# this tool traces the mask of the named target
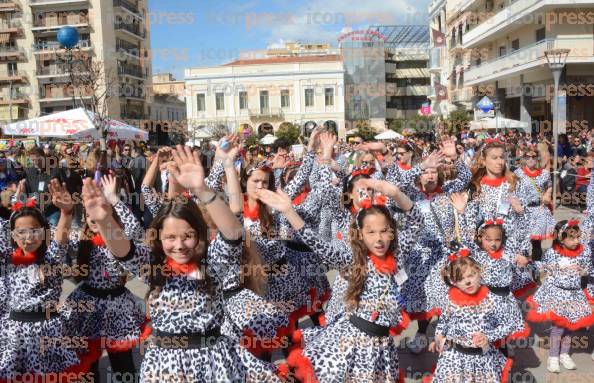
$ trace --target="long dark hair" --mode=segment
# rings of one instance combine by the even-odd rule
[[[248,180],[255,170],[264,170],[268,175],[268,190],[275,191],[275,185],[273,172],[261,167],[260,164],[252,164],[243,171],[241,172],[240,183],[242,191],[245,194],[247,191],[247,184]],[[273,226],[273,219],[271,214],[264,203],[259,203],[259,212],[260,228],[263,233],[270,233]]]
[[[365,245],[362,239],[361,229],[365,218],[370,215],[379,214],[383,215],[389,222],[394,234],[394,237],[390,245],[390,249],[394,252],[394,257],[397,259],[397,255],[394,250],[397,248],[397,228],[390,212],[385,206],[378,206],[374,205],[370,208],[361,210],[356,216],[352,223],[350,231],[353,234],[350,241],[353,254],[353,261],[348,270],[348,274],[343,276],[349,282],[345,296],[345,303],[349,309],[357,309],[360,302],[360,297],[363,291],[367,277],[368,254],[369,250]]]
[[[205,289],[210,296],[214,294],[213,282],[208,273],[207,266],[208,228],[200,210],[193,200],[184,198],[177,198],[170,200],[166,200],[157,215],[152,221],[149,228],[149,245],[152,251],[151,266],[151,272],[149,278],[150,287],[149,290],[149,299],[158,294],[166,281],[166,276],[162,273],[166,260],[166,256],[164,252],[161,240],[159,235],[163,228],[164,221],[168,218],[175,218],[184,220],[197,232],[197,250],[192,261],[197,263],[205,277],[204,282],[198,286]]]
[[[36,251],[37,255],[35,263],[38,265],[43,266],[45,263],[45,254],[47,250],[47,244],[49,243],[51,236],[51,232],[49,223],[39,208],[35,207],[27,207],[25,206],[11,215],[9,225],[10,223],[10,234],[14,231],[17,219],[25,217],[31,217],[35,219],[44,230],[44,237],[40,246]],[[40,267],[39,271],[40,273],[40,280],[42,284],[45,282],[44,267]],[[18,246],[11,234],[11,244],[13,248],[17,248]]]
[[[345,180],[343,185],[342,204],[343,207],[349,209],[353,206],[352,199],[350,195],[353,191],[354,186],[355,182],[356,182],[362,179],[370,179],[371,177],[366,174],[360,174],[353,177],[349,177]]]

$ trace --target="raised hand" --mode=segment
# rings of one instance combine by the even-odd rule
[[[332,154],[334,149],[334,145],[335,145],[337,141],[337,137],[333,134],[329,132],[324,132],[320,134],[320,143],[322,151],[323,158],[328,159],[332,158]]]
[[[468,194],[465,192],[457,192],[455,193],[451,193],[450,198],[450,200],[452,204],[458,213],[463,213],[465,209],[468,202]]]
[[[92,220],[98,223],[104,222],[110,218],[112,214],[112,208],[98,186],[93,181],[91,178],[85,178],[83,182],[82,194],[83,202],[87,216]]]
[[[162,147],[158,149],[157,154],[157,160],[161,163],[167,162],[171,156],[171,148],[169,147]]]
[[[103,189],[103,194],[112,206],[118,203],[119,199],[117,191],[117,178],[110,174],[108,175],[102,176],[101,180],[101,184]]]
[[[58,180],[54,178],[49,182],[48,189],[52,198],[52,204],[58,208],[66,212],[71,212],[73,208],[73,204],[71,195],[67,190],[65,182],[61,184]]]
[[[364,188],[368,188],[385,195],[390,197],[394,197],[400,193],[400,189],[395,185],[389,182],[381,180],[373,179],[363,179],[359,181],[361,182]]]
[[[424,169],[431,168],[437,168],[443,164],[445,158],[444,154],[439,151],[433,151],[421,164],[421,169],[426,170]]]
[[[193,153],[189,147],[185,146],[177,145],[175,150],[172,153],[173,161],[169,164],[168,169],[172,175],[183,188],[188,189],[195,194],[201,193],[207,188],[204,179],[204,171],[197,153]]]
[[[232,166],[234,161],[237,156],[239,152],[239,136],[236,134],[232,134],[224,137],[220,140],[215,152],[215,160],[221,160],[227,166]],[[229,145],[226,151],[222,149],[222,144],[226,141]]]
[[[455,137],[444,137],[440,146],[440,152],[445,156],[453,160],[457,159],[458,156],[456,148],[456,141]]]
[[[290,198],[286,193],[281,190],[276,192],[266,189],[260,189],[256,192],[258,198],[260,201],[273,209],[278,211],[282,213],[285,213],[292,209],[292,202]]]
[[[379,142],[367,142],[369,143],[364,143],[360,145],[359,144],[358,150],[363,150],[382,151],[382,152],[386,150],[386,146],[383,143]]]
[[[275,169],[284,169],[287,165],[287,160],[286,155],[278,153],[276,153],[272,161],[272,168]]]
[[[312,132],[309,139],[308,144],[307,150],[309,151],[313,151],[315,148],[316,142],[321,132],[321,128],[320,127],[316,127]]]

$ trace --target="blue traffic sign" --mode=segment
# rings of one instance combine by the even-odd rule
[[[483,111],[483,113],[488,113],[489,111],[493,109],[494,105],[492,101],[486,96],[485,96],[477,103],[477,107]]]

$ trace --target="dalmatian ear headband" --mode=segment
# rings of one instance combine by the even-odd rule
[[[579,228],[579,220],[575,219],[570,219],[560,228],[559,233],[559,237],[560,237],[568,231],[566,230],[577,227]]]
[[[480,225],[477,231],[478,232],[479,232],[489,226],[499,226],[503,227],[504,223],[504,222],[503,218],[499,217],[495,218],[492,218],[485,221]]]
[[[20,211],[24,208],[33,208],[37,207],[37,203],[36,199],[32,197],[33,198],[28,198],[24,203],[20,201],[15,202],[12,206],[11,209],[12,209],[12,213],[10,218],[19,211]]]
[[[387,200],[386,196],[379,194],[374,194],[373,198],[369,195],[365,189],[358,189],[359,197],[359,204],[360,208],[357,212],[355,217],[355,221],[358,229],[362,229],[359,226],[359,221],[360,215],[363,210],[368,209],[374,206],[385,206]]]
[[[373,167],[369,167],[365,166],[367,167],[355,167],[349,176],[347,183],[348,182],[349,182],[354,178],[357,176],[361,175],[365,175],[370,176],[374,173],[375,173],[375,168]]]
[[[471,254],[470,250],[467,248],[462,248],[456,252],[453,253],[448,256],[448,261],[450,262],[454,262],[459,259],[469,257]]]
[[[506,143],[505,142],[502,138],[498,137],[494,138],[488,138],[484,139],[483,144],[480,149],[481,153],[488,147],[492,145],[503,145]]]

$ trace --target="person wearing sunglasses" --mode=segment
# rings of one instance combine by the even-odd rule
[[[536,145],[528,145],[524,155],[525,167],[516,169],[515,173],[518,178],[518,195],[522,196],[525,212],[527,222],[530,229],[530,238],[532,245],[532,256],[533,260],[540,260],[542,253],[541,241],[552,238],[555,225],[555,221],[548,207],[551,202],[552,187],[550,174],[548,170],[540,168],[539,163],[540,158]]]

